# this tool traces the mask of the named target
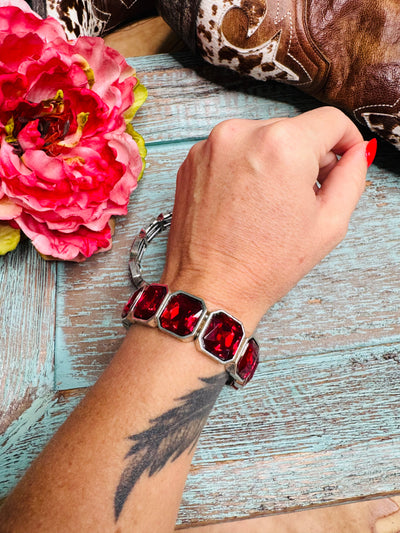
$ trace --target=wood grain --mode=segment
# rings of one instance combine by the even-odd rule
[[[380,146],[378,158],[370,171],[368,188],[354,216],[347,239],[288,295],[269,312],[258,329],[262,347],[262,363],[255,379],[243,392],[224,391],[202,435],[188,479],[179,516],[179,525],[244,518],[385,494],[397,491],[400,459],[400,420],[397,407],[400,383],[400,278],[400,211],[399,154],[387,146]],[[128,216],[118,220],[113,251],[96,256],[82,264],[47,264],[31,251],[22,250],[1,260],[0,299],[4,310],[0,320],[1,339],[3,412],[24,412],[11,424],[6,421],[0,441],[0,496],[4,496],[109,361],[124,335],[118,315],[131,290],[127,266],[129,246],[134,234],[154,216],[173,207],[175,173],[194,141],[204,138],[215,124],[228,117],[261,118],[292,115],[320,104],[290,87],[241,79],[234,74],[199,63],[186,55],[137,58],[132,62],[151,95],[135,120],[135,128],[146,137],[149,150],[148,163],[144,178],[133,194]],[[144,264],[148,279],[157,279],[162,269],[165,240],[150,247]],[[52,368],[53,341],[55,345],[55,376]],[[77,389],[72,395],[61,393],[66,389]]]
[[[399,440],[398,421],[393,405],[398,389],[399,295],[400,223],[398,168],[399,156],[386,147],[370,173],[370,186],[353,218],[348,239],[267,315],[260,328],[264,359],[257,380],[245,393],[250,402],[228,391],[224,393],[202,436],[187,483],[178,522],[190,524],[240,518],[387,493],[396,489]],[[292,89],[238,78],[230,73],[216,71],[204,65],[195,66],[192,59],[180,56],[178,60],[168,57],[146,58],[144,68],[136,61],[136,69],[152,95],[136,122],[136,128],[148,139],[149,165],[144,178],[134,196],[129,215],[118,229],[114,250],[96,271],[106,273],[113,284],[106,287],[105,278],[93,284],[94,291],[84,291],[96,319],[83,342],[73,322],[63,325],[64,315],[60,308],[57,346],[64,354],[68,364],[57,364],[57,387],[87,386],[94,380],[120,341],[117,334],[119,318],[113,307],[116,300],[120,305],[126,298],[126,270],[121,278],[121,259],[133,236],[147,220],[172,205],[176,171],[193,142],[206,136],[214,125],[225,118],[238,117],[264,118],[292,115],[319,104]],[[90,279],[90,269],[86,265],[66,266],[68,284],[59,286],[63,304],[73,316],[80,311],[78,291],[82,279]],[[161,272],[162,251],[148,258],[155,272]],[[113,332],[111,342],[95,327]],[[82,356],[89,346],[90,356]]]
[[[400,526],[400,497],[393,497],[366,501],[350,504],[327,507],[305,511],[288,513],[242,521],[232,521],[187,529],[177,528],[182,533],[302,533],[306,532],[321,533],[398,533]]]
[[[112,252],[93,257],[90,261],[79,264],[58,263],[57,278],[56,373],[56,387],[60,390],[87,386],[95,381],[101,371],[110,360],[126,332],[121,324],[121,311],[132,290],[128,269],[129,249],[134,236],[141,227],[163,211],[167,212],[172,209],[174,196],[175,176],[179,164],[190,146],[180,142],[177,158],[171,157],[171,151],[167,148],[163,150],[162,146],[149,147],[148,170],[132,197],[128,216],[118,221]],[[165,253],[161,243],[167,244],[165,238],[160,241],[161,245],[150,250],[144,261],[148,278],[155,281],[158,279]]]
[[[41,391],[26,410],[15,420],[9,425],[7,429],[0,437],[0,498],[5,497],[11,490],[33,460],[45,446],[50,437],[59,427],[84,395],[86,391],[83,388],[78,391],[59,393]]]
[[[156,142],[176,142],[184,140],[198,140],[206,137],[214,126],[221,121],[230,118],[267,118],[294,115],[321,105],[316,100],[301,93],[297,89],[272,82],[267,83],[248,78],[241,78],[236,73],[201,62],[183,52],[172,55],[161,54],[144,58],[135,58],[127,60],[136,70],[139,78],[149,90],[149,97],[134,123],[148,144]]]
[[[13,419],[17,418],[32,402],[46,391],[53,388],[54,374],[55,280],[55,264],[45,262],[27,242],[20,245],[16,251],[0,258],[0,305],[1,309],[0,320],[0,433],[4,431]]]
[[[396,489],[400,459],[400,415],[396,405],[400,390],[400,347],[399,343],[388,346],[361,348],[317,355],[298,356],[272,361],[264,360],[253,382],[242,392],[224,389],[200,439],[186,486],[179,515],[178,524],[195,524],[257,516],[386,494]],[[44,444],[50,433],[54,432],[83,395],[84,389],[72,394],[48,395],[25,412],[21,419],[10,426],[0,441],[2,471],[0,489],[3,496]]]
[[[200,522],[236,519],[244,516],[255,517],[271,513],[385,494],[390,485],[396,487],[400,462],[399,441],[400,416],[396,407],[399,390],[400,365],[395,359],[399,351],[399,344],[387,347],[358,349],[341,352],[281,359],[273,362],[264,361],[261,366],[261,372],[247,388],[245,401],[228,390],[224,391],[202,435],[185,488],[179,520],[193,524],[197,511]]]
[[[119,51],[123,56],[128,57],[144,56],[156,54],[163,52],[168,53],[183,49],[185,47],[183,43],[161,17],[150,17],[121,28],[114,31],[104,37],[105,43],[109,46]]]

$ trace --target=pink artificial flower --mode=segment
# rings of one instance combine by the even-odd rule
[[[97,252],[111,248],[110,216],[126,214],[129,197],[142,173],[144,164],[141,139],[132,129],[129,122],[146,95],[145,89],[139,84],[134,71],[119,53],[105,45],[101,38],[82,37],[68,42],[58,21],[50,18],[42,20],[22,0],[16,0],[0,7],[0,221],[9,221],[10,225],[23,231],[41,254],[66,260],[80,261]],[[132,133],[141,145],[140,151]]]

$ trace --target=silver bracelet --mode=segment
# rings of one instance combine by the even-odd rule
[[[161,214],[135,237],[130,252],[129,265],[135,290],[123,310],[122,315],[123,324],[128,327],[135,323],[139,323],[152,327],[157,327],[160,331],[169,334],[182,341],[194,341],[198,350],[223,365],[228,377],[227,383],[235,388],[242,387],[248,383],[254,374],[259,362],[259,345],[253,337],[246,338],[244,327],[242,323],[224,310],[209,311],[204,301],[200,298],[183,291],[170,292],[167,286],[159,283],[148,283],[143,279],[141,263],[145,251],[155,236],[169,227],[171,223],[172,213],[165,215]]]
[[[147,228],[143,228],[134,239],[130,250],[129,263],[129,267],[134,287],[138,289],[147,284],[142,276],[142,269],[141,262],[149,243],[153,240],[156,235],[170,227],[172,218],[172,212],[165,215],[160,214],[149,224]]]

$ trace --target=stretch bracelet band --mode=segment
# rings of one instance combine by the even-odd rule
[[[161,213],[158,217],[151,222],[146,228],[142,228],[139,233],[134,239],[130,249],[129,266],[132,279],[133,285],[138,289],[147,284],[142,276],[142,268],[141,263],[145,252],[149,243],[153,240],[156,235],[170,227],[172,218],[172,212],[165,215]]]
[[[223,365],[228,375],[227,383],[235,388],[242,387],[248,383],[254,374],[259,362],[259,345],[253,337],[247,338],[242,323],[224,310],[208,311],[205,302],[200,298],[183,291],[169,292],[167,285],[145,282],[141,273],[141,260],[149,242],[159,233],[170,225],[171,216],[160,215],[146,229],[142,229],[134,241],[132,246],[129,264],[133,281],[136,289],[122,311],[123,324],[128,327],[135,323],[140,323],[152,327],[156,327],[163,332],[169,334],[182,341],[194,341],[197,349]]]

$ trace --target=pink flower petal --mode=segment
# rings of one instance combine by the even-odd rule
[[[10,220],[14,219],[20,215],[22,211],[22,208],[13,202],[13,201],[6,197],[2,197],[0,200],[0,220]]]
[[[92,231],[82,226],[74,233],[64,233],[57,231],[50,231],[46,225],[38,222],[24,212],[16,221],[21,230],[31,239],[34,246],[43,255],[70,261],[78,261],[88,257],[99,251],[104,251],[110,249],[112,244],[111,239],[111,230],[108,224],[100,231]]]
[[[43,20],[32,11],[22,11],[19,7],[11,6],[3,7],[3,4],[0,8],[0,32],[18,34],[35,33],[47,42],[52,42],[58,37],[66,40],[65,32],[60,24],[55,19],[49,18]]]
[[[20,132],[17,137],[20,147],[25,151],[38,148],[39,150],[43,147],[45,142],[38,130],[39,119],[28,123]]]
[[[26,167],[33,171],[39,180],[54,184],[60,184],[65,178],[64,164],[62,160],[48,156],[43,150],[35,150],[29,149],[23,155],[22,159]]]
[[[23,162],[18,156],[15,152],[12,145],[5,141],[5,134],[0,137],[0,175],[2,179],[9,178],[13,178],[22,174],[27,175],[31,174],[31,171],[25,166]]]
[[[123,56],[116,51],[106,46],[101,38],[93,37],[80,37],[75,42],[75,53],[83,56],[88,63],[94,74],[95,83],[92,88],[107,104],[111,110],[116,104],[123,111],[129,108],[133,101],[133,87],[136,83],[134,76],[135,72],[133,68],[129,66]],[[121,87],[127,85],[128,89],[121,91]]]
[[[9,34],[2,42],[0,48],[0,62],[5,63],[10,70],[17,71],[22,61],[26,60],[27,56],[32,61],[37,61],[45,45],[38,35],[34,34],[21,35]]]
[[[15,72],[0,75],[0,106],[3,111],[13,110],[18,104],[19,98],[25,94],[28,83],[26,77],[22,74]]]
[[[129,134],[124,133],[121,135],[108,134],[106,139],[109,139],[109,146],[116,151],[116,160],[122,163],[125,167],[125,172],[121,178],[116,184],[110,194],[110,200],[116,204],[121,205],[127,205],[130,195],[137,185],[137,178],[141,171],[142,166],[142,162],[137,145]]]
[[[22,12],[29,13],[33,14],[39,18],[40,18],[30,7],[28,3],[23,0],[2,0],[2,8],[11,6],[19,8]]]

